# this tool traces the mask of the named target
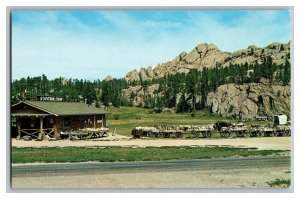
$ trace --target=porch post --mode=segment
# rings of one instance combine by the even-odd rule
[[[57,119],[55,118],[53,118],[53,125],[54,137],[57,139],[59,139],[60,135],[59,131],[58,133],[57,124],[56,126]]]
[[[103,128],[104,126],[104,115],[101,115],[102,125]]]
[[[20,140],[21,138],[21,132],[20,125],[21,127],[20,122],[20,121],[17,117],[17,129],[18,133],[17,140]]]
[[[96,129],[96,119],[94,114],[94,129]]]
[[[43,117],[40,117],[40,132],[38,138],[40,141],[42,139],[44,135],[43,128]]]
[[[107,123],[106,125],[106,115],[104,113],[102,116],[102,127],[106,127]]]

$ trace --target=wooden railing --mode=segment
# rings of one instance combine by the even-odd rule
[[[41,134],[41,130],[39,129],[20,129],[21,135],[20,135],[21,137],[25,135],[24,134],[33,138],[34,138],[38,139],[39,135],[40,132]],[[46,129],[42,129],[43,133],[51,138],[54,137],[54,129],[52,128],[44,128]]]

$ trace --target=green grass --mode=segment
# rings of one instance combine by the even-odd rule
[[[199,159],[208,158],[214,158],[240,156],[244,157],[251,156],[260,156],[275,155],[284,151],[278,150],[257,150],[240,148],[224,147],[196,147],[190,146],[188,147],[149,147],[143,148],[121,147],[56,147],[34,148],[20,148],[12,147],[12,163],[23,163],[46,162],[46,163],[53,162],[81,162],[94,161],[103,162],[126,161],[148,161],[171,160]]]
[[[271,187],[281,187],[285,188],[290,187],[290,179],[287,180],[283,179],[278,179],[278,177],[275,181],[267,182],[267,184]]]
[[[159,125],[179,125],[190,124],[194,125],[209,124],[213,124],[217,121],[224,120],[232,122],[238,122],[237,120],[220,117],[212,117],[208,111],[199,111],[195,112],[194,117],[192,117],[191,113],[186,113],[174,114],[170,113],[150,114],[149,112],[151,109],[140,108],[136,107],[122,107],[118,108],[112,107],[109,111],[112,113],[108,115],[107,123],[112,131],[116,128],[117,134],[128,136],[131,136],[131,131],[134,127],[141,126],[154,125],[152,124]],[[115,115],[118,115],[119,119],[117,120],[114,119]]]

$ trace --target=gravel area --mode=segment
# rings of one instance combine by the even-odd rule
[[[12,139],[12,146],[17,147],[62,147],[73,146],[78,147],[93,146],[111,146],[134,147],[145,147],[150,146],[154,147],[169,146],[226,146],[240,147],[251,148],[256,148],[262,150],[291,150],[291,137],[271,137],[249,138],[240,138],[218,139],[146,139],[133,139],[128,137],[117,135],[113,136],[111,135],[107,137],[94,140],[80,140],[72,141],[67,139],[63,140],[51,141],[46,140],[42,141],[33,141],[35,140],[28,141]]]

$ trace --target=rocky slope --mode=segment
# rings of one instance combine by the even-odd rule
[[[256,116],[263,115],[271,116],[275,114],[281,113],[289,115],[291,110],[291,89],[290,85],[283,86],[279,84],[269,85],[268,81],[261,81],[261,83],[252,83],[239,85],[235,84],[226,84],[218,87],[215,92],[210,92],[207,97],[206,102],[206,106],[210,109],[212,114],[217,116],[232,117],[238,117],[246,119],[252,119]],[[157,84],[150,85],[145,91],[141,86],[136,86],[125,89],[122,90],[122,96],[127,99],[131,99],[133,103],[133,106],[145,106],[144,98],[149,97],[153,97],[156,95],[160,96],[161,94],[157,92],[159,85]],[[177,97],[177,102],[179,102],[180,94]],[[200,96],[197,96],[197,102],[200,100]],[[134,98],[130,98],[132,94]]]
[[[290,52],[290,43],[285,44],[277,43],[278,42],[268,45],[267,47],[261,48],[254,46],[249,46],[248,48],[236,51],[232,53],[226,52],[221,52],[216,45],[204,43],[197,46],[189,53],[183,52],[176,57],[172,60],[162,64],[158,64],[153,70],[151,66],[147,68],[141,68],[140,71],[136,70],[131,71],[123,78],[128,81],[138,80],[146,80],[158,77],[162,77],[168,74],[182,73],[186,73],[192,69],[196,69],[200,70],[205,67],[209,68],[219,66],[226,66],[230,64],[239,64],[247,62],[250,64],[256,62],[261,63],[263,58],[267,56],[271,56],[275,64],[280,64],[284,63],[285,59]]]
[[[149,86],[148,86],[146,90],[143,89],[141,85],[129,87],[128,89],[123,89],[122,92],[122,96],[130,101],[131,99],[132,101],[133,106],[139,106],[139,105],[143,106],[145,105],[144,100],[147,97],[154,97],[157,93],[159,86],[158,84],[153,84]]]
[[[242,118],[252,118],[258,115],[267,115],[271,116],[275,114],[281,113],[289,115],[290,113],[291,94],[290,85],[285,86],[277,84],[269,85],[268,81],[261,81],[261,83],[252,83],[240,85],[233,84],[229,84],[223,85],[217,88],[215,92],[210,92],[207,97],[206,106],[210,108],[212,113],[219,116],[238,116]]]

